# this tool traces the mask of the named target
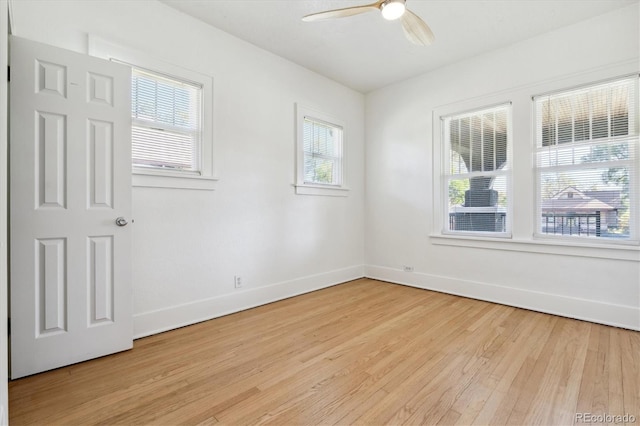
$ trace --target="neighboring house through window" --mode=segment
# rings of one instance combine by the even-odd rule
[[[603,238],[614,240],[637,239],[638,232],[636,223],[637,189],[633,179],[638,177],[637,162],[638,137],[636,104],[638,77],[630,77],[535,97],[536,120],[538,227],[537,233],[547,236]]]

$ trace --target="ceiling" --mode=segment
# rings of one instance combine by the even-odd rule
[[[301,22],[301,16],[324,10],[367,4],[373,1],[361,0],[161,0],[166,4],[246,41],[350,87],[364,93],[488,51],[492,50],[635,3],[640,0],[407,0],[407,7],[425,20],[434,32],[436,40],[431,46],[416,46],[406,41],[399,21],[385,21],[377,11],[329,21]]]

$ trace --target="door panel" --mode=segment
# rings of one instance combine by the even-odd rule
[[[11,377],[16,378],[123,350],[132,347],[131,226],[116,226],[116,217],[131,217],[130,89],[130,69],[123,65],[18,38],[11,37],[10,127],[10,211]]]
[[[39,328],[37,336],[43,336],[47,334],[63,332],[67,332],[67,311],[66,296],[67,292],[66,269],[67,262],[66,255],[66,239],[62,238],[39,239],[36,244],[35,263],[37,270],[37,299],[36,312]]]
[[[89,280],[91,311],[90,320],[90,326],[113,322],[113,293],[114,287],[112,271],[114,266],[113,255],[113,236],[96,236],[88,238],[89,246]]]
[[[89,125],[88,155],[89,185],[89,192],[88,196],[90,209],[101,208],[113,208],[113,166],[112,162],[113,156],[113,123],[90,120]]]

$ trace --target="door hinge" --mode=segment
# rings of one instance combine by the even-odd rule
[[[8,336],[12,335],[11,334],[11,318],[8,318],[7,320],[8,332]]]
[[[7,81],[11,82],[10,81],[10,66],[7,66]]]

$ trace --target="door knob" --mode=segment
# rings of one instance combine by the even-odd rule
[[[116,217],[115,223],[119,226],[125,226],[129,223],[128,222],[124,217],[118,217],[117,219]]]

